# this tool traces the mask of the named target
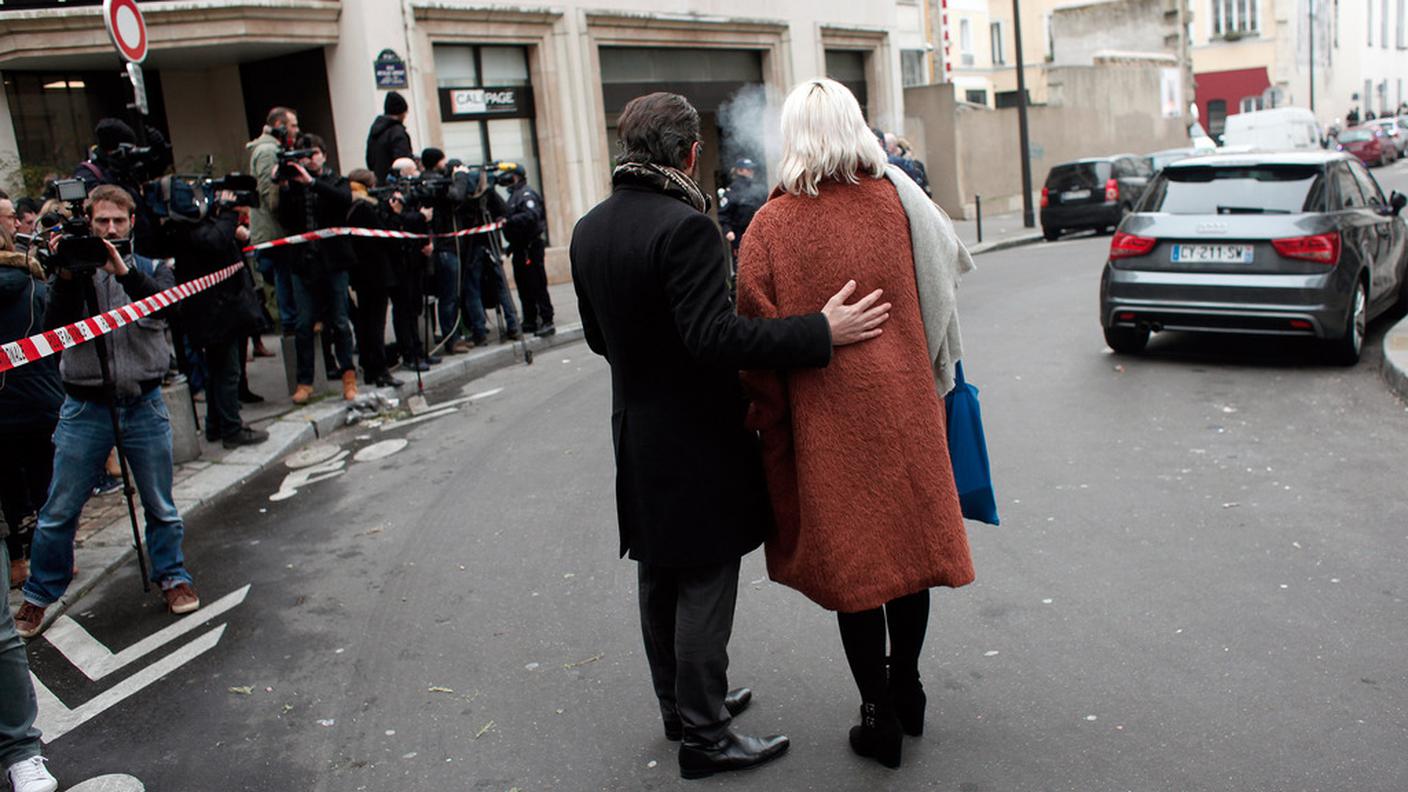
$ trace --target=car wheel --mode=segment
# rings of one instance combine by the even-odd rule
[[[1047,229],[1043,228],[1043,236],[1046,241],[1053,242],[1058,240],[1061,235],[1061,229]]]
[[[1142,352],[1146,346],[1150,335],[1150,330],[1146,327],[1131,328],[1127,327],[1106,327],[1104,331],[1104,336],[1107,343],[1116,353],[1132,355]]]
[[[1332,363],[1345,366],[1353,366],[1359,362],[1367,327],[1368,303],[1367,284],[1361,280],[1356,286],[1346,318],[1343,338],[1328,341],[1328,357]]]

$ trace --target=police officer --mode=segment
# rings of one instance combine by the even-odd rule
[[[523,330],[544,338],[555,334],[554,312],[550,297],[545,269],[545,249],[546,217],[542,196],[527,184],[525,170],[521,164],[517,166],[500,174],[498,182],[509,189],[504,235],[511,248],[513,269],[523,312]]]
[[[750,158],[740,158],[735,163],[732,180],[720,202],[718,214],[720,225],[736,259],[741,240],[756,212],[766,200],[766,192],[763,186],[755,181],[756,165]]]

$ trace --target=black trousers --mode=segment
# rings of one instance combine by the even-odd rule
[[[732,631],[740,563],[738,559],[721,565],[692,568],[665,567],[639,563],[639,597],[644,645],[663,719],[682,722],[685,744],[711,745],[723,737],[732,719],[723,704],[727,692],[728,642]]]
[[[388,293],[384,284],[369,278],[368,282],[354,279],[353,286],[357,296],[357,308],[354,327],[359,357],[365,380],[370,382],[386,374],[388,370],[385,346],[385,331],[388,301]]]
[[[37,512],[46,500],[53,469],[54,448],[52,440],[55,425],[41,423],[37,427],[0,432],[0,446],[5,450],[0,455],[0,508],[10,531],[5,541],[12,559],[22,559],[28,556],[26,549],[32,537],[19,534],[23,519]]]
[[[545,269],[545,246],[541,238],[524,248],[514,246],[512,253],[512,266],[522,308],[522,325],[524,329],[534,331],[543,325],[553,323],[554,312],[550,297]]]
[[[417,273],[402,273],[400,282],[390,290],[390,298],[392,306],[392,324],[399,353],[404,364],[424,357],[424,350],[417,325],[423,309],[423,291],[419,282],[422,276]]]
[[[207,408],[205,435],[208,440],[214,441],[232,437],[238,434],[242,426],[241,409],[239,397],[245,343],[246,339],[240,339],[207,345],[204,349],[207,371],[207,384],[206,388]]]
[[[852,613],[837,612],[838,624],[845,654],[863,702],[880,703],[885,701],[889,686],[904,687],[919,683],[918,663],[922,650],[930,612],[930,594],[928,588],[890,601],[880,608]],[[887,670],[886,643],[887,631],[890,645]]]

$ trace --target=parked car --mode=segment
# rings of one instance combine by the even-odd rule
[[[1247,146],[1266,151],[1311,150],[1321,149],[1321,134],[1319,126],[1312,112],[1306,108],[1287,107],[1235,114],[1226,117],[1222,140],[1222,146]]]
[[[1396,157],[1402,157],[1405,153],[1405,149],[1408,149],[1408,132],[1403,129],[1398,119],[1393,117],[1389,117],[1368,122],[1364,125],[1380,128],[1389,138],[1394,146]]]
[[[1385,165],[1397,159],[1397,151],[1389,137],[1377,126],[1363,125],[1346,129],[1339,135],[1337,148],[1358,158],[1365,164],[1371,166]]]
[[[1041,222],[1045,239],[1053,242],[1065,231],[1084,229],[1114,229],[1132,209],[1144,193],[1153,172],[1148,160],[1132,155],[1084,159],[1054,166],[1048,174],[1041,195]]]
[[[1292,152],[1277,154],[1218,155],[1170,164],[1155,178],[1137,212],[1125,219],[1113,238],[1100,289],[1100,318],[1107,342],[1117,353],[1134,354],[1143,350],[1152,332],[1167,330],[1313,337],[1321,339],[1331,360],[1350,365],[1360,358],[1367,322],[1392,307],[1408,311],[1408,228],[1400,214],[1408,199],[1395,191],[1388,200],[1360,160],[1340,152]]]

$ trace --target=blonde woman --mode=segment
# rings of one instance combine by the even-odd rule
[[[823,301],[849,277],[864,291],[882,289],[893,305],[883,335],[866,344],[838,349],[827,369],[746,372],[744,379],[753,399],[748,423],[760,431],[776,528],[765,544],[770,576],[837,614],[843,647],[861,696],[861,723],[849,733],[853,750],[890,767],[900,766],[902,733],[922,734],[925,700],[918,669],[928,618],[931,586],[963,586],[975,578],[946,443],[942,392],[950,388],[958,341],[952,289],[967,259],[949,224],[908,178],[891,166],[849,90],[832,80],[814,79],[796,87],[783,105],[780,184],[757,214],[743,242],[739,267],[739,313],[759,317],[786,316]],[[922,307],[915,252],[932,275],[949,285]],[[911,234],[926,244],[921,252],[912,248]],[[952,339],[931,345],[926,337]]]

